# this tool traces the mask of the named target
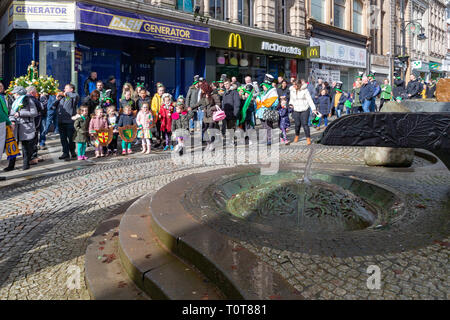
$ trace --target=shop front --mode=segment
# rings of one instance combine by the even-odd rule
[[[211,29],[211,47],[208,51],[207,64],[207,79],[210,81],[219,79],[222,74],[226,74],[229,77],[236,76],[238,81],[242,83],[246,75],[250,75],[254,81],[262,82],[266,73],[272,74],[275,78],[281,76],[288,80],[292,76],[299,77],[303,77],[305,73],[305,61],[308,57],[309,50],[307,46],[303,45],[278,41],[274,41],[241,33],[230,32],[223,30]]]
[[[205,49],[209,47],[209,28],[166,20],[145,15],[96,6],[79,2],[47,2],[43,4],[39,1],[14,1],[9,11],[12,15],[3,17],[0,25],[9,28],[5,34],[0,34],[0,40],[8,47],[6,78],[11,79],[15,76],[24,74],[31,60],[39,61],[39,74],[53,75],[60,82],[61,88],[67,83],[75,84],[80,95],[84,96],[83,84],[92,71],[96,71],[99,79],[105,81],[111,76],[115,76],[118,89],[126,82],[130,82],[134,85],[141,82],[154,94],[156,82],[162,82],[173,95],[186,94],[194,74],[205,75]],[[57,21],[49,24],[44,22],[55,13],[56,7],[66,6]],[[21,19],[28,22],[31,16],[38,23],[19,25]],[[40,9],[54,6],[53,12]],[[21,11],[22,17],[16,15],[17,10]]]
[[[353,83],[360,72],[366,72],[367,63],[367,52],[365,48],[313,37],[314,38],[310,38],[310,45],[320,47],[320,58],[312,59],[309,65],[310,75],[316,80],[319,78],[331,84],[334,81],[341,81],[343,84],[343,91],[350,91],[353,87]]]

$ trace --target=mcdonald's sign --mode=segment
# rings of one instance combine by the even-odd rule
[[[307,57],[305,58],[309,59],[316,58],[320,58],[320,46],[316,46],[312,47],[307,47]]]
[[[240,35],[241,34],[230,33],[228,40],[228,47],[231,48],[235,48],[242,49],[242,39]]]

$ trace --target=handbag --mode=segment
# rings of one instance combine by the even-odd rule
[[[267,121],[273,122],[277,122],[279,119],[279,114],[277,110],[266,108],[262,116],[262,120]]]
[[[218,106],[216,106],[217,110],[213,112],[213,121],[218,122],[224,120],[226,117],[226,115],[224,111]]]

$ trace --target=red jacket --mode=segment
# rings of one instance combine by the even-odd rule
[[[172,113],[175,111],[172,103],[169,105],[169,109],[168,110],[164,104],[160,106],[159,114],[161,123],[161,127],[160,130],[163,131],[171,132],[172,122]]]

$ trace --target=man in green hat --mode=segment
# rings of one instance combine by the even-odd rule
[[[195,75],[194,78],[192,86],[189,89],[186,98],[186,106],[187,108],[191,108],[191,110],[195,110],[196,105],[200,99],[201,93],[200,84],[201,86],[200,75]],[[196,121],[200,121],[200,126],[202,124],[203,116],[203,110],[199,107],[194,113],[194,117],[189,120],[189,129],[192,134],[194,131]],[[200,127],[200,131],[201,130],[201,126]],[[200,115],[200,120],[199,118]]]

